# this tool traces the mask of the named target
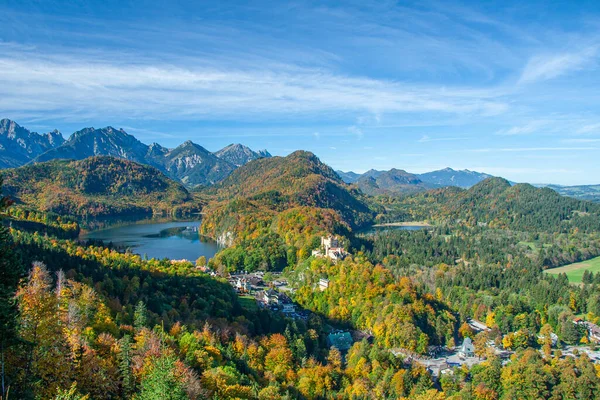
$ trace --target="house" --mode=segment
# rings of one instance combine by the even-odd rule
[[[473,357],[475,354],[475,349],[471,339],[468,337],[466,337],[463,342],[463,343],[459,349],[458,354],[461,357]]]
[[[469,319],[468,321],[467,319],[467,323],[475,332],[479,332],[483,331],[486,332],[491,330],[488,326],[483,323],[477,320],[473,319]]]
[[[597,325],[590,322],[585,322],[586,329],[587,329],[590,340],[594,341],[595,342],[600,342],[600,329]]]
[[[319,287],[320,291],[322,291],[326,290],[329,286],[329,280],[324,278],[321,278],[319,281]]]
[[[334,331],[328,335],[327,339],[327,343],[330,347],[334,347],[341,351],[346,351],[350,349],[353,343],[353,339],[349,332],[345,331]]]
[[[256,274],[252,275],[248,275],[247,279],[251,287],[253,286],[254,287],[262,286],[265,284],[264,283],[261,277]]]
[[[264,291],[263,291],[259,300],[263,302],[266,306],[279,306],[280,302],[279,300],[279,296],[277,292],[271,289],[268,290]]]
[[[239,291],[244,292],[249,292],[251,288],[251,285],[248,279],[244,278],[237,278],[235,286]]]

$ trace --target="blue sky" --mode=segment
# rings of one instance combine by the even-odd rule
[[[213,151],[235,141],[282,156],[298,148],[312,151],[335,169],[360,171],[397,167],[416,173],[446,167],[483,171],[518,181],[569,184],[600,183],[600,1],[375,2],[189,1],[56,1],[0,0],[0,114],[40,133],[57,128],[67,135],[85,126],[120,126],[144,142],[173,147],[189,139]]]

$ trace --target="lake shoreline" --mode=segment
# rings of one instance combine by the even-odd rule
[[[119,221],[115,224],[106,226],[80,234],[79,239],[83,241],[89,240],[101,242],[105,244],[110,243],[120,251],[129,251],[142,257],[147,258],[179,260],[183,259],[193,262],[201,256],[211,259],[220,249],[219,244],[198,233],[202,220],[181,220],[143,219],[135,221]]]

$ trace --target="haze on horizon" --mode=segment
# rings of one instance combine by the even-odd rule
[[[125,1],[5,1],[0,3],[0,118],[11,118],[28,129],[44,132],[57,128],[66,136],[85,126],[122,128],[145,143],[157,142],[171,148],[189,139],[214,151],[236,141],[257,149],[267,148],[273,155],[285,155],[297,149],[312,151],[335,169],[357,171],[398,168],[417,173],[448,167],[481,171],[520,182],[569,184],[600,184],[600,119],[599,110],[600,3],[596,1],[523,2],[509,1],[481,4],[474,2],[343,2],[261,2]]]

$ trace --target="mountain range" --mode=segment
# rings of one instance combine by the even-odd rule
[[[368,177],[377,180],[382,176],[387,183],[383,183],[383,189],[395,191],[401,191],[392,182],[396,182],[400,185],[411,185],[416,187],[411,190],[407,186],[408,191],[413,191],[424,190],[437,187],[454,186],[468,188],[492,176],[490,174],[467,170],[455,170],[451,168],[446,168],[421,174],[412,174],[402,170],[392,169],[388,171],[380,171],[372,169],[362,174],[352,172],[336,171],[341,178],[347,183],[357,183],[362,179],[364,183]],[[392,176],[396,177],[391,183],[389,180]]]
[[[112,156],[152,166],[190,188],[213,185],[228,177],[233,171],[251,161],[263,158],[270,158],[271,154],[267,150],[255,151],[241,144],[231,144],[220,150],[212,152],[195,143],[188,141],[173,149],[167,148],[155,143],[146,145],[122,129],[116,129],[110,126],[98,129],[91,127],[85,128],[74,133],[66,140],[58,130],[41,134],[29,130],[8,119],[1,119],[0,124],[0,169],[10,168],[57,159],[81,160],[93,156]],[[365,193],[371,195],[403,195],[451,185],[467,189],[492,176],[481,172],[445,168],[440,170],[419,174],[412,174],[403,170],[393,169],[386,171],[370,170],[362,174],[353,172],[335,171],[342,181],[356,186]],[[538,185],[549,187],[563,195],[580,199],[600,202],[600,185],[567,186],[552,185]]]
[[[57,130],[43,135],[30,131],[7,119],[2,119],[0,123],[0,168],[13,168],[28,164],[60,159],[80,160],[93,156],[112,156],[152,166],[163,172],[168,176],[190,187],[211,185],[222,180],[238,167],[252,160],[272,156],[265,150],[256,152],[240,144],[232,144],[214,153],[195,143],[188,141],[171,150],[155,143],[148,146],[123,130],[111,127],[99,128],[85,128],[74,133],[66,141]]]

